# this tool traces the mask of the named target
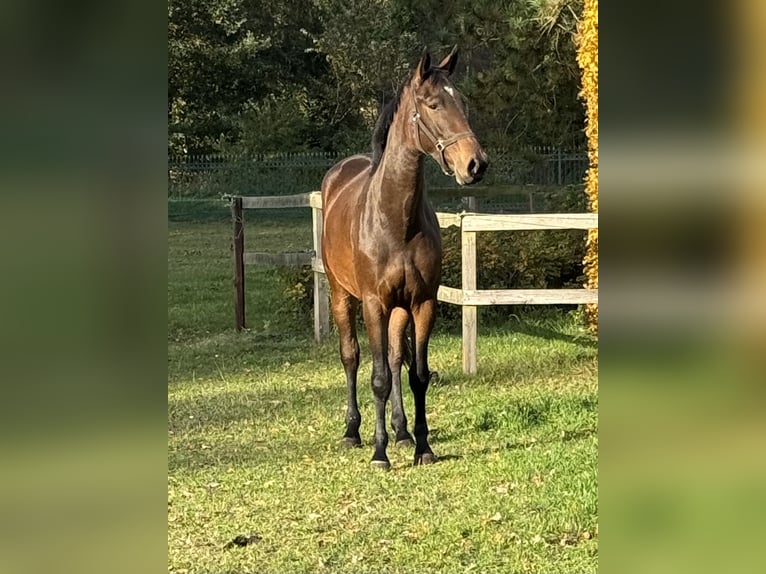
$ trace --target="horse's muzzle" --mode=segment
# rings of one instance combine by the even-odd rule
[[[460,185],[470,185],[481,181],[488,166],[487,156],[481,151],[470,159],[467,168],[467,172],[465,176],[457,176],[456,179]]]

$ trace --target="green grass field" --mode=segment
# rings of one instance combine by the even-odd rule
[[[431,443],[441,462],[427,467],[412,467],[412,450],[388,447],[393,469],[387,472],[369,468],[373,427],[369,355],[363,340],[360,379],[363,449],[343,450],[337,444],[344,430],[345,386],[335,340],[317,347],[312,341],[311,317],[284,298],[285,278],[276,269],[247,267],[247,333],[234,333],[229,228],[225,209],[212,210],[181,204],[170,207],[168,271],[168,568],[174,573],[358,573],[499,572],[575,573],[596,571],[598,538],[597,497],[597,348],[594,340],[585,334],[573,314],[538,313],[479,328],[479,375],[471,379],[462,374],[459,331],[437,323],[431,350],[431,368],[441,375],[427,393]],[[310,246],[310,213],[301,216],[248,213],[246,250],[299,250]],[[237,535],[253,536],[249,546],[224,548]],[[405,383],[405,406],[410,422],[414,419],[411,394]]]

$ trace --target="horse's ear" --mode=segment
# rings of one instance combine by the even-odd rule
[[[417,67],[415,77],[419,83],[423,82],[426,78],[431,66],[431,58],[429,53],[425,47],[424,49],[421,58]]]
[[[446,71],[450,76],[454,71],[457,63],[458,57],[458,47],[456,44],[452,49],[450,53],[441,61],[438,67]]]

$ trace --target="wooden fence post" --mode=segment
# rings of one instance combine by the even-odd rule
[[[325,274],[319,272],[314,267],[314,332],[316,342],[321,342],[329,336],[329,292],[327,280]],[[323,229],[322,210],[316,207],[312,207],[313,239],[315,258],[318,262],[322,260],[322,233]]]
[[[477,371],[477,307],[473,305],[462,305],[462,332],[463,370],[465,374],[474,375]],[[476,231],[465,231],[461,223],[462,279],[462,290],[476,290],[477,286],[476,235]]]
[[[244,261],[244,221],[242,197],[234,197],[231,201],[231,208],[233,227],[233,233],[232,244],[234,263],[235,316],[235,325],[238,332],[242,331],[245,327],[245,284]]]

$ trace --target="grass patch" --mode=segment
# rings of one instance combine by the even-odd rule
[[[597,348],[571,314],[515,320],[479,330],[479,375],[469,379],[462,374],[460,336],[437,327],[431,348],[431,367],[440,374],[427,396],[433,448],[443,461],[429,467],[411,467],[412,451],[388,448],[393,470],[380,473],[369,469],[373,420],[369,353],[363,338],[359,393],[364,448],[345,451],[336,446],[344,430],[345,387],[335,339],[321,346],[312,343],[310,318],[284,298],[285,281],[275,268],[246,268],[248,332],[234,333],[228,211],[214,215],[175,212],[169,219],[168,362],[168,567],[171,572],[294,572],[414,572],[595,572],[597,563]],[[310,213],[247,216],[246,249],[266,251],[297,250],[311,246]],[[248,546],[223,548],[237,536],[251,536]],[[411,393],[405,388],[405,407],[411,426],[414,414]]]

